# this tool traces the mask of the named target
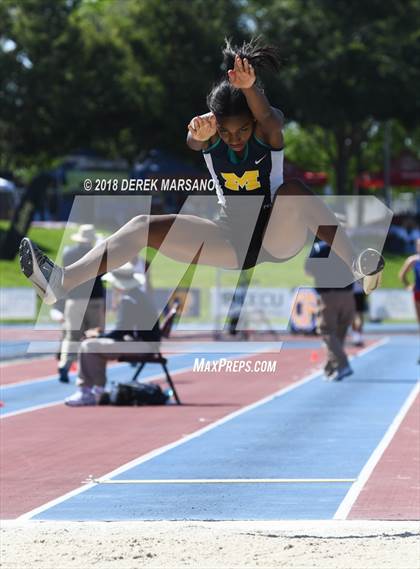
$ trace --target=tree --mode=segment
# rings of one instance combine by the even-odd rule
[[[17,4],[12,0],[3,0],[0,6],[0,76],[0,103],[1,163],[10,167],[34,164],[41,168],[76,148],[92,148],[110,156],[123,156],[132,162],[141,150],[157,146],[169,148],[183,148],[187,123],[193,114],[205,110],[205,94],[211,83],[219,75],[220,49],[225,34],[241,35],[239,24],[241,5],[239,0],[190,1],[141,0],[22,0]]]
[[[0,124],[6,135],[6,144],[3,150],[3,161],[16,165],[36,164],[37,168],[50,165],[53,160],[72,150],[82,147],[106,147],[112,137],[119,138],[123,129],[129,125],[134,112],[143,109],[141,116],[153,121],[153,108],[149,99],[158,100],[159,86],[142,73],[138,61],[137,72],[127,76],[126,69],[129,52],[102,23],[101,18],[107,3],[99,2],[91,5],[91,13],[84,13],[85,5],[81,0],[23,0],[18,7],[6,0],[2,9],[6,16],[7,28],[7,43],[13,47],[0,53],[0,67],[8,67],[10,72],[3,75],[0,104]],[[147,90],[147,101],[144,95]]]
[[[147,132],[141,127],[137,129],[137,137],[144,140],[147,135],[146,145],[157,146],[178,151],[185,148],[186,126],[194,114],[206,112],[206,95],[212,84],[221,75],[221,49],[225,35],[231,35],[239,39],[244,38],[240,23],[242,9],[240,0],[194,0],[178,0],[174,3],[163,0],[129,0],[124,3],[125,9],[124,14],[120,14],[118,34],[121,42],[125,42],[131,54],[131,62],[141,61],[146,75],[159,79],[160,95],[159,103],[153,118],[153,126]],[[151,101],[155,104],[152,92]],[[133,116],[134,124],[137,117]],[[115,23],[115,13],[112,17]]]
[[[265,2],[250,0],[249,9],[259,31],[268,39],[279,46],[285,62],[284,70],[276,84],[271,85],[277,99],[285,109],[286,114],[307,128],[321,127],[334,142],[333,160],[337,191],[342,194],[349,190],[348,170],[351,160],[359,154],[375,123],[397,118],[404,125],[411,127],[417,123],[420,115],[420,99],[416,88],[420,83],[420,50],[419,33],[420,5],[414,0],[392,4],[378,0],[348,2],[344,0],[275,0]]]

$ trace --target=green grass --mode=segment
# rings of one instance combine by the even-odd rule
[[[393,288],[402,289],[403,287],[402,283],[398,276],[399,271],[400,271],[403,264],[407,257],[406,255],[385,254],[386,266],[383,275],[381,287],[384,288]]]
[[[54,258],[57,254],[63,234],[63,230],[57,229],[31,228],[29,232],[29,237],[37,243],[46,253]],[[26,287],[31,286],[29,281],[24,276],[21,272],[19,267],[18,256],[14,260],[10,261],[0,260],[0,287]],[[7,227],[7,222],[0,222],[0,227],[4,232]]]
[[[261,287],[273,287],[286,288],[298,286],[311,286],[312,280],[304,273],[303,266],[306,253],[304,251],[287,263],[277,264],[263,264],[256,267],[253,277],[253,283]],[[64,229],[48,229],[36,227],[32,227],[29,232],[29,237],[35,241],[54,260],[57,256],[64,233]],[[167,258],[160,255],[155,259],[156,265],[154,269],[152,265],[152,283],[154,287],[162,287],[175,286],[174,277],[178,264]],[[21,273],[17,257],[12,261],[0,260],[0,287],[29,287],[30,283]],[[384,272],[382,284],[383,288],[401,288],[401,283],[398,277],[398,273],[405,259],[403,255],[386,255],[386,268]],[[196,268],[193,285],[201,289],[207,289],[216,285],[216,272],[214,268],[201,266]],[[236,283],[238,276],[238,271],[221,271],[221,286],[232,286]],[[188,286],[195,268],[184,266],[186,273],[181,282],[181,286]],[[5,231],[9,222],[0,221],[0,230]],[[66,233],[65,244],[70,243],[69,237]]]

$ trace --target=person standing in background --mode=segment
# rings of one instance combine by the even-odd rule
[[[419,334],[420,332],[420,239],[416,239],[416,254],[413,255],[407,258],[402,267],[399,274],[399,277],[407,290],[411,290],[413,293],[414,306],[415,306],[417,321],[419,325]],[[414,282],[412,285],[408,279],[408,275],[412,270],[414,274]],[[420,364],[420,354],[417,362]]]
[[[86,330],[94,328],[105,328],[105,293],[101,278],[97,277],[73,289],[66,298],[64,308],[64,318],[63,327],[64,335],[61,346],[58,369],[60,382],[69,383],[68,373],[72,363],[77,360],[78,343],[82,340]],[[80,225],[78,232],[70,237],[77,244],[65,249],[63,255],[63,263],[73,263],[81,258],[95,246],[97,239],[94,226],[90,224]]]
[[[316,239],[309,257],[306,262],[305,271],[314,278],[316,290],[319,296],[318,303],[317,329],[327,347],[327,359],[324,369],[326,381],[340,381],[353,374],[344,346],[348,328],[350,327],[355,315],[355,302],[353,292],[353,283],[339,287],[338,283],[352,282],[352,276],[346,264],[334,253],[326,242]],[[325,287],[325,272],[320,264],[312,263],[312,259],[320,258],[329,258],[330,267],[334,267],[333,271],[336,278],[337,287]]]

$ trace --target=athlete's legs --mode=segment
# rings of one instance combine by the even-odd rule
[[[334,252],[338,255],[351,267],[355,254],[350,240],[332,212],[324,203],[303,184],[297,180],[284,182],[277,190],[270,219],[264,236],[263,247],[270,254],[280,259],[296,255],[302,248],[306,241],[308,229],[331,246]]]
[[[130,260],[140,251],[148,245],[157,249],[165,255],[175,260],[183,262],[196,262],[200,264],[230,268],[237,268],[237,261],[235,252],[230,243],[221,236],[217,225],[212,221],[192,215],[173,214],[169,215],[142,215],[136,216],[103,242],[94,248],[81,259],[65,268],[64,272],[63,285],[66,290],[70,290],[80,284],[105,272],[114,270]]]

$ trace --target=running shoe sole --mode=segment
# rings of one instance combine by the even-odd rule
[[[27,238],[23,238],[19,248],[19,258],[21,269],[25,276],[30,280],[36,291],[46,305],[53,305],[57,300],[57,298],[48,284],[48,282],[40,269],[38,265],[33,247],[31,241]]]

